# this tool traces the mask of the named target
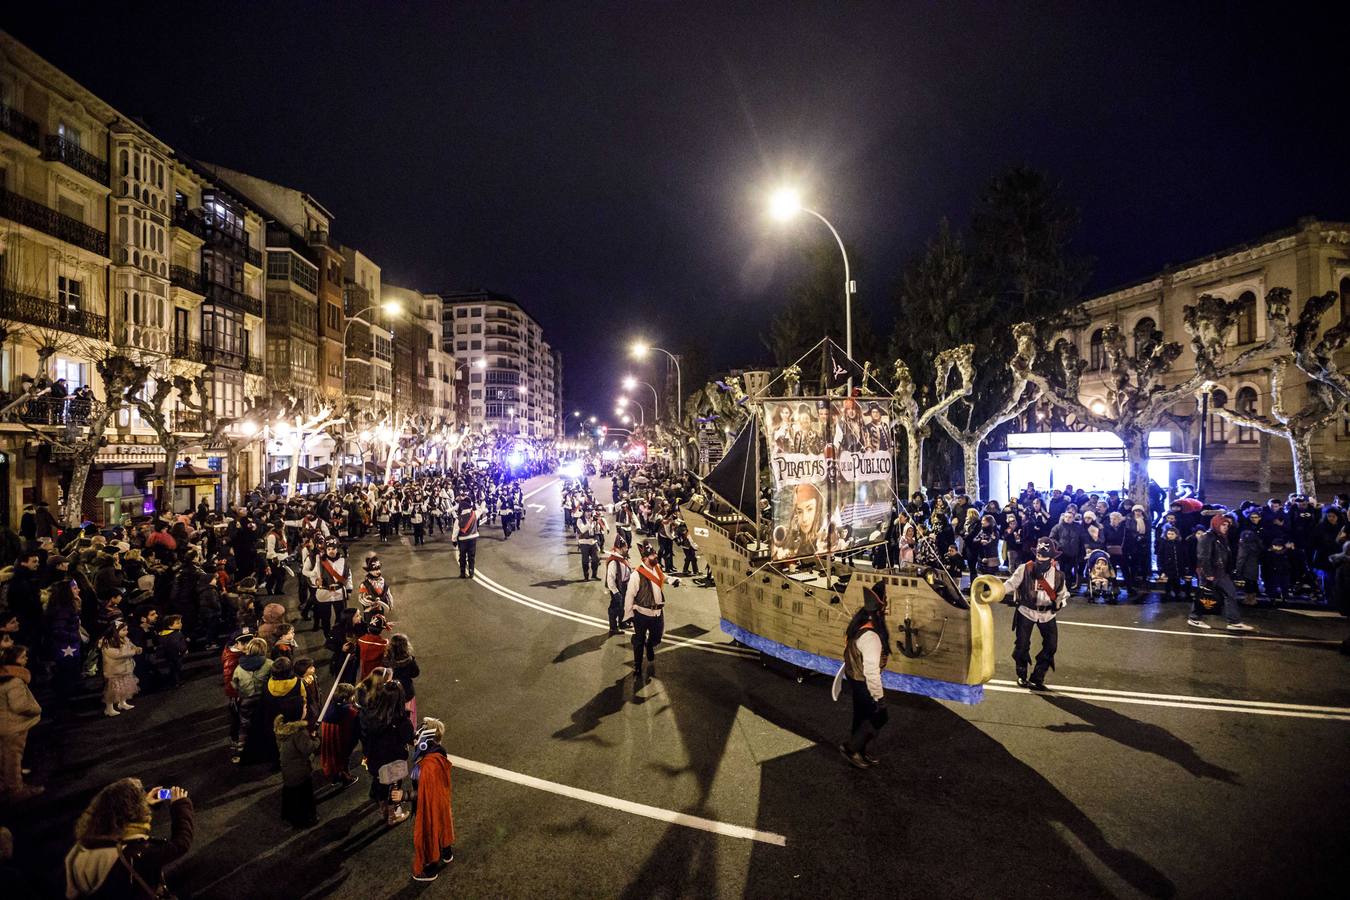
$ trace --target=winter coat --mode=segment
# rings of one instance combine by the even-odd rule
[[[242,656],[231,675],[231,686],[239,697],[256,697],[260,695],[269,680],[272,662],[264,656]]]
[[[271,644],[282,634],[286,610],[280,603],[269,603],[264,606],[261,624],[258,629],[258,636],[264,638]]]
[[[238,690],[232,684],[233,675],[243,654],[228,645],[222,648],[221,656],[222,674],[222,686],[228,699],[238,699]]]
[[[269,677],[266,688],[262,694],[264,721],[271,722],[279,715],[283,716],[287,722],[304,719],[305,701],[299,679],[292,677],[284,679]]]
[[[1061,551],[1061,558],[1075,564],[1084,558],[1085,531],[1082,525],[1077,522],[1066,523],[1061,521],[1050,530],[1050,538],[1056,541]]]
[[[65,857],[66,896],[147,900],[146,892],[118,860],[118,835],[103,839],[90,839],[88,844],[76,844]],[[185,855],[191,849],[194,833],[194,813],[191,800],[186,797],[175,801],[169,806],[172,819],[171,836],[168,840],[152,838],[133,838],[125,842],[123,852],[143,881],[153,889],[162,882],[164,867]]]
[[[59,606],[52,604],[47,607],[46,634],[48,657],[61,662],[77,661],[81,658],[80,619],[78,611],[69,605]]]
[[[279,714],[273,721],[275,734],[280,760],[283,785],[292,786],[303,785],[311,776],[313,768],[312,758],[316,750],[316,744],[309,731],[309,723],[303,719],[296,721],[285,721]]]
[[[131,641],[127,640],[119,647],[105,645],[101,647],[102,663],[102,668],[105,679],[109,679],[119,676],[132,675],[134,671],[134,658],[138,649]]]
[[[401,684],[404,692],[405,700],[410,701],[414,699],[415,695],[414,679],[420,676],[420,669],[414,657],[410,656],[403,660],[387,660],[387,664],[392,669],[394,678]]]
[[[1189,564],[1189,555],[1184,541],[1179,536],[1177,540],[1171,541],[1164,539],[1159,541],[1157,545],[1158,570],[1160,575],[1164,575],[1170,583],[1175,584],[1185,581],[1191,574],[1191,568]]]
[[[39,722],[42,710],[29,687],[30,676],[28,670],[21,666],[2,666],[0,670],[0,734],[5,736],[21,734],[29,730]]]
[[[1235,568],[1235,577],[1248,583],[1254,585],[1257,579],[1259,563],[1264,549],[1260,534],[1253,528],[1248,528],[1243,531],[1239,537]]]

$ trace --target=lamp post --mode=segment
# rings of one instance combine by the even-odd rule
[[[636,359],[643,359],[652,350],[658,351],[666,355],[674,365],[677,378],[677,400],[676,429],[681,428],[683,423],[682,410],[682,379],[679,361],[676,356],[669,351],[642,341],[635,341],[631,348],[631,355]],[[682,439],[678,443],[679,448],[678,459],[678,465],[682,471],[684,464],[684,443]]]
[[[774,192],[770,199],[770,212],[773,218],[781,222],[785,222],[791,219],[800,211],[813,216],[826,226],[836,241],[843,259],[844,272],[845,326],[846,354],[852,358],[851,296],[857,290],[850,277],[849,262],[844,244],[837,230],[821,213],[802,205],[799,192],[791,188],[783,187]]]
[[[641,403],[626,396],[620,396],[616,401],[616,413],[620,411],[630,402],[637,407],[639,414],[638,418],[640,426],[645,426],[645,408]]]
[[[644,381],[639,380],[631,375],[627,375],[621,382],[622,386],[625,390],[632,391],[639,385],[647,387],[652,393],[654,404],[654,421],[659,422],[659,396],[654,386]]]

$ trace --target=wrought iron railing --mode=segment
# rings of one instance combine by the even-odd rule
[[[69,140],[58,134],[48,134],[45,139],[44,158],[60,162],[72,169],[102,184],[108,184],[109,174],[108,163]]]
[[[34,147],[39,147],[39,127],[37,122],[15,109],[0,103],[0,130],[5,132]]]
[[[59,398],[46,395],[29,400],[5,416],[6,421],[25,423],[34,426],[49,426],[77,429],[88,424],[91,418],[101,414],[105,408],[105,404],[89,396],[75,395]],[[77,438],[79,434],[73,434],[71,438]]]
[[[0,216],[36,229],[82,248],[106,257],[108,253],[108,243],[106,233],[48,207],[41,203],[0,188]]]
[[[206,297],[208,302],[231,306],[244,312],[258,317],[262,316],[262,304],[260,300],[251,297],[225,285],[210,281],[204,283]]]
[[[52,299],[26,294],[7,288],[0,288],[0,318],[12,320],[38,326],[68,331],[90,338],[107,339],[107,317],[80,309],[72,309]]]
[[[170,280],[173,285],[187,289],[199,294],[205,294],[205,279],[200,271],[185,266],[171,265],[170,270]]]
[[[260,376],[264,374],[263,359],[256,357],[244,357],[241,369],[247,374],[256,375]]]

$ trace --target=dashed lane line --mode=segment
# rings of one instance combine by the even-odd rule
[[[787,845],[785,836],[653,806],[550,781],[450,754],[449,758],[454,765],[468,771],[577,800],[632,814],[730,837],[749,840],[782,847]]]

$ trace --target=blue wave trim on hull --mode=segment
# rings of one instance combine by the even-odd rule
[[[719,625],[722,631],[742,644],[803,669],[815,671],[834,678],[842,661],[793,648],[746,630],[722,618]],[[983,700],[983,686],[960,684],[884,670],[882,676],[884,686],[899,691],[972,705]]]

